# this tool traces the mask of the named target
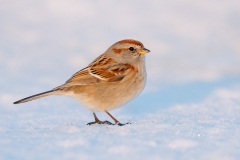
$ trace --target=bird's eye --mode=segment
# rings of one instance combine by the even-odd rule
[[[132,47],[130,47],[129,50],[132,51],[135,49]]]

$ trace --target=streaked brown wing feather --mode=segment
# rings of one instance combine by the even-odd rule
[[[89,73],[93,76],[98,78],[102,80],[106,80],[115,76],[115,75],[116,74],[112,73],[106,69],[100,68],[91,68],[89,71]]]
[[[123,79],[127,74],[129,72],[134,71],[134,67],[132,65],[128,64],[113,64],[115,65],[110,65],[100,68],[96,67],[92,67],[89,71],[89,75],[90,74],[100,79],[110,82],[119,81]]]
[[[116,63],[112,58],[107,57],[104,55],[100,55],[99,57],[94,60],[94,61],[89,64],[89,68],[91,65],[92,67],[105,66],[113,64],[117,64]]]
[[[66,82],[64,85],[65,86],[83,85],[85,85],[97,83],[101,80],[89,74],[89,68],[85,68],[80,71],[76,73],[67,81]]]
[[[117,64],[113,59],[105,57],[103,55],[94,61],[87,67],[74,74],[65,84],[61,86],[56,88],[69,87],[79,85],[87,85],[99,83],[112,82],[120,81],[126,76],[127,72],[134,70],[133,66],[129,64]]]
[[[65,82],[68,83],[75,80],[80,79],[81,79],[86,76],[89,75],[89,71],[88,73],[89,68],[87,68],[89,67],[85,68],[75,73],[70,79]]]

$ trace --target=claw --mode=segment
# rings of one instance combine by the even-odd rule
[[[123,126],[128,124],[132,124],[128,122],[128,123],[123,124],[119,122],[114,125]]]

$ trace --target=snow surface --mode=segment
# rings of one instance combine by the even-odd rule
[[[87,111],[80,111],[76,108],[63,107],[60,111],[58,107],[51,108],[54,113],[36,111],[32,110],[20,109],[2,114],[0,120],[0,159],[109,159],[113,157],[116,159],[224,159],[228,160],[240,158],[240,94],[239,87],[236,89],[220,89],[216,91],[209,97],[201,103],[191,104],[179,104],[165,109],[161,109],[157,112],[142,116],[132,115],[125,116],[119,114],[115,115],[123,122],[129,122],[133,123],[122,127],[118,126],[98,125],[87,126],[86,123],[93,119]],[[43,108],[48,110],[49,108]]]
[[[169,1],[163,0],[123,0],[119,1],[113,0],[90,1],[82,0],[43,0],[39,1],[25,0],[18,1],[2,0],[0,7],[0,159],[6,160],[51,159],[148,159],[164,160],[179,159],[204,159],[236,160],[240,159],[240,45],[240,0],[194,0]],[[93,121],[93,115],[76,101],[66,97],[50,97],[18,105],[11,104],[18,99],[51,89],[62,84],[73,74],[87,65],[96,57],[104,52],[112,43],[125,38],[139,39],[151,52],[145,56],[148,78],[146,87],[142,94],[122,108],[110,111],[122,123],[131,122],[132,124],[121,127],[117,126],[100,125],[86,126],[88,122]],[[111,120],[105,113],[96,113],[101,120]]]

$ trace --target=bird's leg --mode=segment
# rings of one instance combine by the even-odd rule
[[[96,123],[100,124],[104,124],[113,125],[111,122],[107,121],[100,121],[97,117],[95,113],[93,112],[94,117],[95,121],[94,122],[90,122],[86,125],[91,125]]]
[[[120,126],[122,126],[126,124],[130,124],[131,123],[127,123],[123,124],[121,123],[107,111],[105,110],[106,113],[114,120],[115,124],[116,126],[116,124]]]

